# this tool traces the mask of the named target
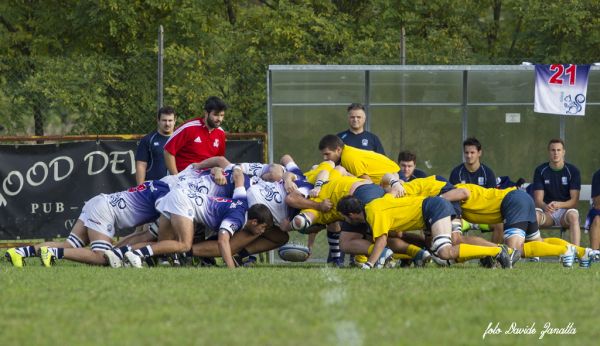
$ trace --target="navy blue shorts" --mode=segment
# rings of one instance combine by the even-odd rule
[[[504,224],[508,226],[522,222],[526,222],[533,223],[537,222],[536,217],[535,205],[533,200],[529,194],[522,190],[515,190],[508,193],[501,202],[501,213],[504,219]]]
[[[462,218],[462,210],[460,201],[452,201],[454,202],[449,202],[451,203],[454,210],[455,216],[459,218]]]
[[[452,218],[456,216],[456,213],[451,203],[444,199],[436,196],[437,197],[430,197],[425,199],[422,204],[422,213],[425,224],[428,231],[431,227],[437,221],[449,216]]]
[[[589,211],[586,217],[585,227],[586,231],[590,229],[595,217],[598,216],[600,216],[600,210],[596,209],[593,206]]]
[[[385,193],[384,189],[380,186],[376,184],[365,184],[356,188],[352,196],[358,199],[365,205],[366,205],[375,199],[383,197]]]

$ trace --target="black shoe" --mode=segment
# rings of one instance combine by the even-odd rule
[[[200,267],[217,267],[217,264],[215,258],[211,257],[201,257]]]
[[[513,266],[520,260],[521,256],[521,254],[519,250],[513,249],[511,254],[510,255],[511,263],[511,267],[515,267]]]
[[[500,245],[501,250],[499,254],[497,255],[496,256],[496,260],[499,262],[503,269],[508,269],[512,268],[511,256],[509,253],[509,249],[506,245],[502,244],[503,245]]]
[[[486,256],[488,257],[481,258],[479,261],[481,266],[485,268],[494,268],[496,265],[496,260],[495,258],[491,256]]]

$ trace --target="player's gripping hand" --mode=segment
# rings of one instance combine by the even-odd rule
[[[319,203],[319,211],[326,212],[327,212],[332,209],[333,205],[333,203],[328,199],[326,199]]]
[[[401,182],[397,181],[391,186],[391,190],[390,192],[395,198],[402,197],[406,194],[406,192]]]
[[[227,180],[223,173],[223,169],[219,167],[213,167],[215,168],[211,169],[211,173],[213,174],[213,178],[216,184],[219,185],[225,185],[227,182]]]
[[[296,184],[292,181],[288,180],[284,180],[284,185],[285,191],[289,194],[293,192],[294,191],[298,190],[298,188]]]

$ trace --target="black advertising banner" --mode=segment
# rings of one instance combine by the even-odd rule
[[[137,141],[93,141],[70,143],[34,145],[0,145],[0,239],[7,240],[66,237],[80,213],[85,201],[100,193],[110,193],[124,190],[135,185],[135,154]],[[233,162],[263,162],[263,141],[247,140],[245,141],[227,141],[227,158]]]
[[[108,193],[122,190],[135,184],[135,141],[96,141],[72,143],[36,145],[4,145],[0,146],[0,224],[0,239],[22,239],[62,237],[67,236],[74,222],[80,214],[84,201],[100,193]]]

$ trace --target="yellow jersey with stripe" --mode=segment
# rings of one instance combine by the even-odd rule
[[[388,194],[383,197],[372,201],[365,208],[365,217],[373,232],[373,240],[387,233],[391,230],[400,232],[405,231],[425,229],[425,223],[422,213],[422,204],[426,197],[419,196],[396,198]]]
[[[494,224],[503,222],[503,217],[501,213],[501,207],[502,201],[509,192],[514,191],[517,187],[506,188],[508,189],[485,188],[475,184],[456,184],[455,188],[464,188],[469,190],[470,194],[469,198],[461,203],[462,217],[466,220],[472,223],[483,224]]]
[[[365,175],[369,176],[372,181],[377,184],[380,184],[382,177],[387,173],[397,173],[401,168],[393,161],[384,155],[372,151],[359,149],[346,145],[345,145],[342,152],[341,159],[341,165],[354,175],[358,177]]]
[[[447,186],[448,182],[444,181],[437,180],[436,176],[430,176],[425,178],[417,178],[403,184],[406,194],[406,196],[418,196],[431,197],[438,196],[441,192],[443,188]]]
[[[318,174],[322,171],[324,170],[329,172],[330,176],[336,173],[332,173],[332,171],[334,171],[333,163],[330,161],[323,161],[313,169],[310,170],[304,173],[306,180],[310,183],[314,185],[317,179]],[[341,173],[338,172],[340,171],[335,171],[340,175],[341,177]]]
[[[316,175],[313,171],[318,170],[317,175],[321,170],[319,167],[330,171],[329,179],[321,188],[318,197],[310,199],[316,202],[321,202],[326,199],[328,199],[333,203],[333,208],[327,212],[323,212],[313,209],[305,209],[300,212],[310,211],[316,217],[313,223],[326,224],[343,220],[343,218],[341,214],[337,212],[336,206],[340,199],[350,194],[350,190],[355,183],[365,181],[364,179],[360,179],[352,176],[344,176],[338,171],[332,168],[328,163],[326,166],[321,167],[321,165],[314,170],[308,172],[312,179],[315,179]]]

